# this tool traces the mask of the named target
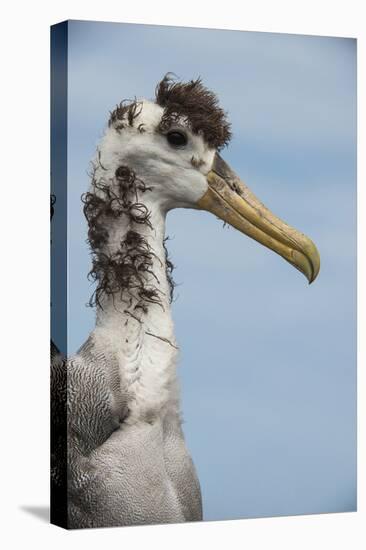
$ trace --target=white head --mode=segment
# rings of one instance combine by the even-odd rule
[[[160,131],[159,127],[164,111],[162,107],[150,101],[144,100],[137,103],[138,114],[132,126],[127,125],[119,131],[116,130],[117,123],[113,123],[108,129],[100,146],[100,152],[103,165],[118,167],[122,165],[127,166],[150,188],[149,198],[160,205],[165,211],[177,207],[194,207],[197,202],[207,192],[208,185],[206,177],[211,168],[216,151],[205,142],[202,136],[193,134],[187,125],[182,124],[176,124],[167,131]]]
[[[199,80],[184,84],[175,82],[166,77],[157,88],[155,101],[137,100],[130,102],[122,102],[111,114],[108,128],[99,148],[103,165],[110,167],[126,166],[150,187],[149,199],[166,211],[176,207],[194,207],[207,191],[208,185],[206,177],[212,166],[217,148],[221,147],[228,142],[230,135],[229,125],[223,112],[218,105],[217,97],[205,88]]]
[[[111,114],[108,127],[98,149],[98,157],[95,167],[94,182],[101,182],[103,195],[110,194],[109,203],[113,205],[120,201],[122,185],[130,185],[120,178],[118,170],[125,170],[140,183],[129,188],[135,195],[137,205],[143,205],[145,209],[158,208],[163,214],[171,209],[179,207],[204,209],[210,211],[242,232],[275,251],[305,274],[311,283],[319,271],[319,255],[312,241],[274,216],[253,194],[223,160],[217,152],[230,140],[231,135],[225,112],[220,108],[215,94],[203,86],[200,79],[186,83],[175,82],[166,77],[157,85],[155,102],[146,100],[121,102]],[[128,208],[128,202],[121,206]]]

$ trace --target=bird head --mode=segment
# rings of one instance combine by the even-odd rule
[[[217,96],[203,85],[200,79],[184,83],[175,81],[168,75],[157,85],[155,101],[142,100],[126,101],[119,104],[111,114],[108,127],[99,149],[101,168],[115,174],[120,167],[128,168],[149,189],[148,202],[165,212],[178,207],[207,210],[238,230],[277,253],[305,275],[310,283],[316,278],[320,268],[320,258],[316,247],[310,239],[281,220],[262,204],[244,183],[220,156],[220,151],[229,142],[231,135],[230,126],[225,113],[218,104]]]

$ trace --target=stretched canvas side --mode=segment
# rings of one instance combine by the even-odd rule
[[[67,357],[67,268],[68,264],[67,251],[67,84],[68,80],[67,75],[68,68],[67,57],[68,23],[64,22],[51,27],[51,201],[51,356],[51,523],[67,528],[67,425],[66,408],[67,388],[65,362],[64,358]]]

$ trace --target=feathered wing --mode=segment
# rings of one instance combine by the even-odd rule
[[[95,483],[94,474],[89,457],[90,453],[105,443],[127,415],[126,401],[118,380],[114,375],[113,362],[107,363],[104,353],[97,350],[92,338],[91,336],[74,357],[67,359],[61,354],[55,345],[51,342],[51,459],[52,521],[67,527],[92,527],[95,513],[96,492],[100,486],[100,475],[97,483]]]

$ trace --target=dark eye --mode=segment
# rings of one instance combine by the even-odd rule
[[[187,143],[187,137],[184,133],[177,131],[172,131],[167,134],[167,139],[170,145],[177,147],[181,146],[185,146]]]

